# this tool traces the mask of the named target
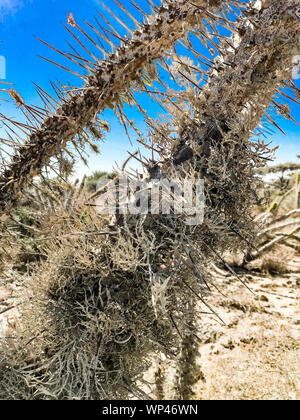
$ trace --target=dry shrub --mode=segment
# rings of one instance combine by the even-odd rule
[[[285,260],[280,260],[275,257],[269,256],[267,256],[262,258],[261,271],[264,273],[273,275],[274,274],[285,274],[289,272],[289,270]]]
[[[279,244],[281,245],[276,245],[263,255],[259,256],[254,260],[248,263],[245,267],[249,270],[255,270],[260,271],[265,274],[277,275],[275,274],[281,275],[293,272],[299,272],[299,262],[298,262],[299,253],[294,250],[293,248],[289,247],[284,244]]]

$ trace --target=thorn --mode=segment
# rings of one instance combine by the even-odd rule
[[[42,56],[38,56],[43,59],[44,59],[44,60],[49,62],[69,72],[82,79],[84,79],[84,77],[78,73],[72,70],[57,63],[53,61]]]
[[[171,320],[171,321],[179,335],[182,340],[183,338],[183,337],[180,332],[177,326],[171,313],[170,312],[169,316]]]
[[[74,51],[76,55],[70,54],[72,53],[66,53],[69,55],[93,66],[94,66],[94,63],[93,62],[82,57],[74,47],[66,40],[65,41],[72,50],[73,51]]]
[[[192,84],[198,89],[202,92],[202,89],[194,82],[192,80],[179,70],[178,71],[179,75],[180,74],[187,80]]]
[[[124,42],[124,39],[118,35],[115,35],[114,33],[107,29],[103,28],[104,33],[105,32],[109,32],[108,33],[115,37],[122,42]]]
[[[55,93],[60,100],[63,101],[65,100],[65,96],[61,91],[55,84],[55,83],[50,80],[50,83],[52,87],[55,92]]]
[[[255,294],[249,287],[241,278],[226,262],[219,253],[218,253],[208,245],[204,242],[204,245],[214,254],[221,260],[224,265],[234,276],[238,278],[241,283],[254,295],[256,295]]]
[[[150,7],[151,9],[151,11],[153,11],[157,12],[158,10],[157,6],[154,4],[152,0],[146,0],[146,1]]]
[[[281,128],[270,116],[270,115],[267,114],[269,113],[265,113],[265,115],[270,122],[282,133],[286,136],[287,135]]]
[[[106,34],[110,30],[105,30],[100,24],[99,22],[98,24],[99,26],[103,32],[103,34],[102,34],[96,29],[94,29],[97,34],[106,42],[111,46],[112,51],[113,53],[116,49],[117,51],[117,47],[112,41]],[[116,36],[115,34],[114,36]]]
[[[100,16],[112,30],[116,35],[119,35],[117,31],[115,29],[105,17],[105,16],[101,14],[98,10],[96,10],[97,12]],[[102,29],[102,27],[96,17],[94,17],[94,18],[101,29]]]
[[[35,38],[37,39],[41,42],[47,46],[51,49],[55,51],[71,61],[85,69],[87,68],[84,65],[70,57],[65,53],[52,46],[46,42],[37,37]]]
[[[81,28],[80,29],[79,25],[76,25],[76,28],[92,43],[96,48],[100,50],[103,55],[105,56],[105,50],[104,52],[95,41]],[[96,60],[94,61],[98,62],[97,58],[93,55],[90,55]],[[87,21],[85,21],[87,24],[95,30]]]
[[[98,61],[97,57],[96,57],[90,52],[88,48],[86,48],[84,44],[79,40],[67,26],[63,25],[65,28],[71,35],[87,53],[87,54],[93,58],[96,63],[98,63]]]
[[[131,0],[131,4],[144,16],[147,16],[147,13],[142,10],[134,0]]]
[[[121,109],[119,105],[117,105],[117,109],[118,109],[120,115],[120,119],[123,126],[125,130],[127,136],[131,145],[132,147],[133,145],[133,144],[128,131],[126,123],[123,117],[125,115],[123,111]]]
[[[127,151],[127,152],[129,155],[140,163],[143,165],[141,166],[147,167],[146,163],[142,160],[137,157],[136,155],[131,153],[132,152]]]
[[[277,90],[277,94],[278,93],[288,99],[300,105],[300,101],[295,98],[294,98],[279,90]]]
[[[113,0],[123,11],[123,12],[127,14],[127,15],[135,24],[137,28],[140,26],[139,22],[133,17],[125,7],[121,4],[119,0]]]
[[[126,32],[127,30],[132,37],[133,33],[127,25],[112,12],[101,0],[99,0],[99,1],[104,8],[114,17],[114,19],[126,29]]]
[[[225,325],[227,324],[223,321],[223,320],[218,314],[216,311],[214,311],[212,307],[195,291],[194,290],[186,281],[182,279],[182,281],[193,293],[212,313],[213,314]]]

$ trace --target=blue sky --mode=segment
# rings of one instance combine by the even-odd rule
[[[58,79],[63,82],[69,82],[73,85],[80,86],[81,81],[75,77],[38,57],[41,55],[63,64],[69,63],[41,43],[34,37],[38,37],[64,51],[71,51],[64,40],[68,40],[75,46],[76,44],[63,26],[67,20],[66,16],[72,11],[76,21],[82,26],[86,28],[83,19],[95,24],[94,16],[101,20],[100,15],[97,16],[96,8],[110,20],[112,20],[98,0],[0,0],[0,52],[0,56],[5,57],[6,65],[6,80],[13,83],[28,104],[40,104],[32,82],[37,82],[44,90],[49,90],[49,80]],[[131,147],[122,127],[112,112],[106,112],[105,116],[110,122],[111,130],[101,148],[101,156],[91,156],[89,163],[90,170],[85,168],[81,165],[77,166],[78,174],[89,173],[94,170],[110,170],[115,160],[122,163],[126,158],[126,150],[136,150],[136,144]],[[270,137],[275,145],[280,145],[277,155],[277,162],[295,160],[296,153],[300,153],[300,128],[290,121],[280,120],[280,124],[287,134],[286,138],[279,131],[275,131]],[[6,102],[0,102],[0,112],[11,117],[17,117],[18,113],[13,104]],[[134,110],[129,110],[130,118],[134,119],[140,128],[144,127],[142,117]],[[145,108],[155,112],[157,107],[143,99]],[[292,113],[295,119],[299,113],[299,107],[291,103]],[[128,6],[131,12],[140,20],[140,15],[132,6]],[[110,8],[115,9],[112,0],[103,0]],[[149,10],[145,0],[138,0],[139,4],[144,5],[145,10]],[[122,27],[114,21],[113,25],[122,33]],[[130,4],[130,0],[122,0],[123,4]],[[0,136],[4,133],[0,127]],[[296,83],[300,86],[299,79]],[[120,15],[119,11],[115,13]]]

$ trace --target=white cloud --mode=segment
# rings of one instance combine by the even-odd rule
[[[0,20],[4,21],[3,20],[6,16],[13,15],[19,11],[24,5],[24,4],[23,0],[0,0]]]
[[[300,55],[298,55],[293,58],[293,75],[292,75],[294,80],[300,79]]]

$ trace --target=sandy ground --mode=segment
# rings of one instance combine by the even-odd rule
[[[199,326],[202,342],[200,346],[200,355],[199,361],[204,377],[196,386],[196,398],[204,399],[300,399],[300,275],[295,273],[279,277],[265,277],[253,275],[248,275],[244,278],[253,292],[254,296],[236,280],[228,279],[228,284],[226,288],[227,299],[214,292],[209,298],[209,303],[215,307],[222,319],[226,322],[226,326],[222,326],[211,319],[202,319]]]
[[[21,282],[26,278],[19,275],[16,281],[16,274],[12,271],[8,271],[5,277],[0,278],[0,341],[7,337],[13,336],[17,320],[19,316],[18,309],[18,301],[17,296],[19,296],[18,290],[21,286]]]
[[[194,399],[199,400],[275,400],[300,400],[300,271],[278,277],[257,275],[253,273],[241,276],[243,280],[247,282],[253,293],[249,292],[238,280],[230,276],[216,276],[215,281],[226,297],[215,291],[210,294],[207,301],[224,321],[226,325],[217,321],[215,317],[204,315],[200,320],[197,334],[199,338],[199,357],[197,363],[202,373],[202,377],[194,388]],[[165,399],[174,399],[173,389],[174,365],[167,361],[162,364],[165,374]],[[154,367],[146,375],[147,381],[154,383]],[[155,392],[151,396],[155,398]]]

